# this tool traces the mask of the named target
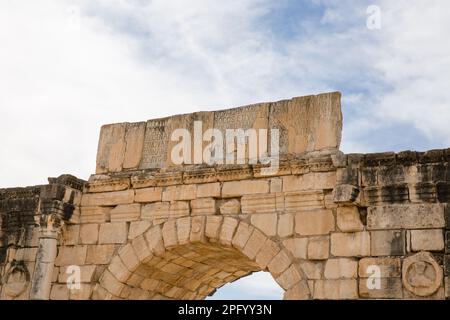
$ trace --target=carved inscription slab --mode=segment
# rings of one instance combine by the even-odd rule
[[[199,112],[191,114],[180,115],[138,123],[127,123],[104,126],[101,131],[97,158],[97,174],[135,170],[154,169],[190,164],[199,164],[197,159],[203,160],[202,151],[195,148],[204,149],[211,141],[202,141],[203,135],[207,129],[218,129],[223,135],[224,159],[234,154],[236,161],[238,156],[237,147],[227,149],[226,136],[226,130],[240,130],[254,129],[257,134],[257,144],[262,139],[266,139],[267,151],[271,152],[271,129],[278,129],[280,135],[278,144],[280,155],[288,154],[300,154],[313,151],[339,148],[341,136],[342,120],[340,105],[340,93],[328,93],[315,96],[302,97],[270,103],[261,103],[238,108],[211,112]],[[188,131],[187,135],[191,140],[191,161],[173,162],[171,153],[180,140],[170,141],[175,129],[184,129]],[[239,155],[247,161],[249,156],[249,146],[245,145],[246,153]],[[193,140],[200,135],[200,143],[195,144]],[[202,123],[201,130],[196,130],[198,122]],[[259,129],[268,129],[264,136]],[[250,142],[247,134],[244,144]]]
[[[143,152],[140,167],[142,169],[163,167],[165,163],[166,159],[169,137],[170,139],[170,134],[167,129],[168,129],[168,125],[169,117],[164,119],[150,120],[147,123],[144,142]]]

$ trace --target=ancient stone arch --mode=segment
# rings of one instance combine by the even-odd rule
[[[143,227],[124,245],[120,248],[100,277],[99,285],[94,290],[94,298],[151,299],[203,299],[212,294],[221,286],[257,271],[268,271],[285,291],[300,285],[306,298],[310,295],[307,283],[299,266],[283,245],[272,240],[260,230],[249,223],[234,217],[196,216],[168,220],[159,225]]]
[[[367,154],[344,154],[339,150],[342,122],[339,93],[330,93],[213,112],[201,112],[138,123],[112,124],[101,128],[96,171],[86,182],[68,174],[49,179],[48,185],[0,190],[0,299],[203,299],[222,285],[256,271],[267,270],[285,291],[284,299],[444,299],[449,297],[450,239],[450,150]],[[208,136],[208,129],[219,135],[230,129],[241,129],[249,142],[257,136],[259,149],[267,145],[265,156],[252,161],[255,156],[251,149],[242,149],[228,142],[222,145],[224,159],[244,160],[236,163],[211,163],[203,161],[208,141],[184,143],[183,155],[191,156],[182,161],[174,160],[173,151],[177,144],[170,135],[178,129],[186,129],[184,137]],[[273,140],[278,142],[279,152],[275,158],[274,154]],[[258,135],[272,131],[280,135]]]

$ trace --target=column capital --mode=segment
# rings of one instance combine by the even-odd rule
[[[65,212],[71,208],[67,208],[68,204],[61,201],[55,200],[46,200],[42,199],[40,205],[39,212],[35,219],[36,223],[40,229],[40,237],[45,238],[56,238],[61,231],[64,224],[64,220]]]

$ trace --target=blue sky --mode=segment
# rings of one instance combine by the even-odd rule
[[[70,173],[86,179],[94,172],[98,133],[101,125],[107,123],[144,120],[168,115],[236,106],[336,90],[343,92],[344,131],[341,149],[345,152],[399,151],[408,149],[423,150],[450,147],[450,43],[448,34],[450,30],[450,2],[443,0],[406,0],[390,1],[322,0],[298,1],[238,0],[222,1],[200,0],[111,0],[49,1],[2,0],[0,4],[0,70],[0,187],[42,184],[48,176]],[[374,4],[381,9],[381,29],[369,30],[366,25],[368,6]]]

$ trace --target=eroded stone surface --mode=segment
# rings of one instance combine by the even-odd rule
[[[222,111],[190,114],[132,124],[107,125],[102,129],[97,160],[97,173],[86,182],[67,175],[49,179],[49,185],[24,188],[0,189],[0,299],[203,299],[222,286],[257,271],[268,271],[285,292],[284,299],[444,299],[448,294],[448,280],[450,273],[449,216],[450,185],[448,181],[450,150],[346,155],[338,151],[341,122],[338,94],[325,94]],[[280,129],[280,169],[269,176],[263,175],[261,164],[225,165],[212,166],[187,164],[175,165],[170,157],[170,151],[176,142],[169,140],[173,129],[185,127],[193,133],[194,121],[203,120],[202,133],[211,128]],[[68,268],[75,265],[82,270],[81,291],[67,289]],[[377,276],[379,281],[379,289],[371,288]]]

